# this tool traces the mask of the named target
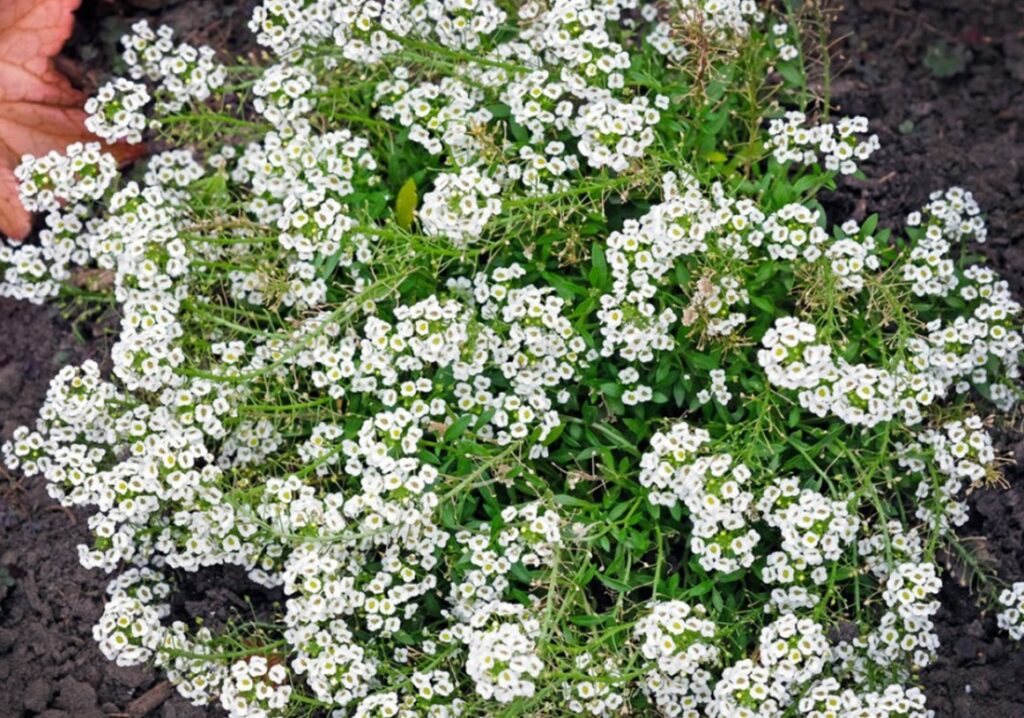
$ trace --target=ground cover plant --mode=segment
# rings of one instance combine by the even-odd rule
[[[899,238],[876,231],[877,222],[827,221],[815,195],[867,159],[876,146],[863,118],[829,118],[809,93],[801,16],[748,3],[370,4],[265,2],[252,25],[276,59],[265,67],[231,66],[141,24],[125,39],[127,78],[112,80],[89,105],[91,130],[111,141],[152,138],[182,149],[156,154],[130,179],[94,146],[26,160],[18,171],[25,206],[47,214],[40,245],[8,247],[5,292],[40,302],[64,291],[101,302],[109,297],[62,286],[77,265],[107,270],[124,319],[110,377],[93,364],[66,368],[55,380],[36,427],[21,430],[4,451],[10,467],[45,476],[57,499],[98,508],[82,563],[112,573],[109,604],[95,634],[105,654],[123,664],[156,662],[190,699],[220,702],[231,714],[448,715],[831,715],[927,715],[914,675],[934,657],[938,549],[958,550],[952,529],[965,520],[964,491],[996,476],[983,416],[1013,408],[1020,338],[1007,286],[961,245],[986,238],[978,207],[964,190],[938,191]],[[287,597],[278,617],[212,629],[173,620],[169,599],[180,574],[230,562]],[[1020,624],[1020,588],[1002,593],[1006,628]]]

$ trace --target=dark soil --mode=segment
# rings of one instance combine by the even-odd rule
[[[846,38],[839,43],[836,65],[844,70],[832,88],[841,114],[865,114],[880,137],[883,149],[870,162],[871,181],[845,183],[831,205],[841,212],[832,219],[878,212],[884,223],[897,226],[904,216],[924,204],[931,191],[958,185],[972,191],[987,215],[990,232],[988,243],[980,248],[1008,279],[1020,301],[1024,295],[1024,4],[1010,0],[862,0],[848,3],[835,25],[836,36]],[[996,629],[994,616],[980,613],[965,583],[971,582],[961,560],[951,560],[942,595],[943,607],[937,619],[943,647],[939,659],[923,676],[930,704],[939,718],[1021,718],[1024,714],[1024,653]],[[1024,580],[1024,470],[1009,462],[1004,471],[1009,488],[978,491],[971,497],[972,519],[961,533],[973,554],[1005,581]],[[1024,461],[1024,440],[1017,426],[996,432],[997,446],[1015,460]]]
[[[835,221],[879,211],[885,223],[898,227],[901,218],[925,202],[930,191],[958,184],[974,192],[990,221],[990,241],[983,249],[1024,298],[1024,144],[1019,140],[1024,113],[1024,6],[1013,0],[860,0],[843,9],[837,21],[837,68],[844,71],[833,85],[833,98],[842,114],[866,114],[882,138],[883,149],[870,163],[871,181],[849,181],[827,203]],[[102,611],[105,576],[79,567],[75,545],[88,539],[83,514],[64,511],[49,499],[39,482],[0,477],[0,718],[91,718],[146,715],[173,718],[221,715],[217,709],[196,709],[175,696],[163,701],[167,687],[152,670],[119,668],[102,657],[91,637],[91,627]],[[951,560],[938,619],[943,645],[939,660],[924,676],[930,703],[939,718],[1021,718],[1024,714],[1024,654],[995,629],[994,618],[976,609],[962,562]],[[72,325],[53,310],[0,300],[0,441],[20,424],[33,422],[51,376],[64,364],[104,356],[107,334],[76,338]],[[85,0],[65,69],[83,85],[96,85],[112,62],[114,44],[135,18],[148,16],[171,25],[192,42],[205,42],[245,53],[244,22],[254,1],[184,0]],[[963,533],[971,550],[1005,581],[1024,580],[1024,471],[1009,463],[1005,470],[1010,489],[979,490],[972,497],[973,518]],[[218,620],[229,607],[243,607],[244,581],[235,572],[191,578],[176,612]],[[1024,460],[1024,437],[1012,427],[996,431],[1000,447],[1013,458]]]
[[[982,249],[1010,282],[1019,297],[1024,296],[1024,116],[1024,4],[1016,0],[861,0],[847,3],[834,26],[838,53],[833,66],[842,73],[833,84],[833,99],[841,114],[866,115],[880,138],[883,149],[869,161],[870,182],[847,182],[842,197],[850,215],[879,212],[884,222],[895,223],[925,203],[930,192],[958,185],[972,191],[987,216],[990,240]],[[951,77],[935,76],[939,70],[956,71]]]

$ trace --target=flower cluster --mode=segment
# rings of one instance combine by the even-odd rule
[[[802,697],[799,704],[801,715],[811,718],[829,718],[845,714],[868,718],[934,718],[934,712],[926,707],[926,696],[918,687],[908,688],[898,684],[892,684],[879,691],[871,691],[864,693],[858,693],[851,689],[843,689],[834,678],[826,678],[815,683]]]
[[[776,160],[781,163],[792,162],[807,164],[822,163],[826,169],[848,175],[855,173],[858,168],[858,163],[868,160],[880,146],[877,135],[871,135],[863,141],[857,137],[868,132],[868,120],[864,117],[844,118],[835,123],[823,123],[808,127],[806,114],[799,112],[788,112],[783,118],[772,120],[769,129],[770,145]]]
[[[912,665],[921,669],[931,663],[939,642],[930,618],[938,611],[939,605],[934,597],[942,587],[934,563],[905,563],[899,565],[886,581],[883,599],[896,611],[885,614],[880,622],[879,641],[878,647],[886,653],[898,645],[900,651],[912,655]]]
[[[668,431],[655,434],[651,442],[651,449],[642,457],[639,481],[643,486],[657,489],[649,494],[651,503],[672,506],[679,500],[687,507],[694,525],[690,545],[705,570],[718,570],[726,573],[751,566],[755,558],[754,549],[759,539],[758,531],[748,526],[747,517],[751,512],[754,496],[745,487],[751,479],[751,470],[728,454],[705,455],[700,448],[711,439],[706,431],[693,428],[685,422],[679,422]]]
[[[54,151],[38,158],[27,155],[14,172],[19,182],[19,194],[23,205],[30,211],[54,212],[60,210],[63,204],[94,201],[103,196],[117,175],[117,163],[112,156],[103,152],[100,143],[77,143],[70,145],[64,153]]]
[[[903,563],[920,563],[923,556],[923,549],[920,532],[914,527],[907,531],[898,520],[891,520],[880,526],[862,526],[863,536],[858,542],[858,553],[865,558],[867,566],[876,577],[884,581],[890,574],[892,565],[899,565]]]
[[[638,640],[642,640],[641,653],[646,660],[653,662],[654,666],[646,675],[645,688],[652,696],[658,709],[666,715],[696,715],[699,708],[710,701],[712,676],[708,669],[719,662],[719,651],[715,644],[717,629],[715,623],[705,618],[705,610],[701,605],[693,606],[681,600],[657,604],[636,624],[635,631]]]
[[[461,531],[454,538],[464,548],[462,562],[468,562],[468,567],[451,588],[452,613],[465,622],[472,622],[476,614],[498,600],[511,585],[510,574],[516,565],[526,569],[535,569],[545,565],[554,558],[562,542],[560,517],[552,510],[542,510],[542,506],[537,502],[521,507],[510,506],[504,509],[501,515],[502,526],[495,532],[491,527],[483,527],[475,531]]]
[[[955,290],[960,283],[955,271],[955,265],[951,252],[954,246],[966,239],[982,242],[986,239],[987,231],[980,215],[980,209],[970,193],[958,188],[952,188],[944,192],[936,192],[931,195],[930,202],[920,211],[911,213],[907,218],[907,227],[915,236],[916,242],[903,266],[903,279],[910,283],[913,293],[920,296],[932,295],[946,296]]]
[[[280,64],[269,67],[253,86],[254,99],[253,104],[254,109],[275,127],[283,128],[302,124],[300,120],[306,117],[313,111],[316,104],[312,95],[317,86],[316,75],[305,67],[289,64]]]
[[[724,370],[718,369],[709,371],[709,377],[711,381],[711,385],[709,389],[703,389],[697,393],[697,400],[703,404],[708,403],[712,398],[723,406],[727,405],[733,396],[726,383],[726,374]]]
[[[918,501],[916,517],[927,523],[940,525],[943,529],[963,525],[968,520],[968,508],[965,501],[965,488],[981,485],[994,470],[995,454],[991,439],[979,416],[971,416],[964,420],[949,422],[937,429],[926,429],[916,433],[914,443],[901,446],[900,464],[920,478],[915,494]]]
[[[439,175],[432,190],[424,196],[419,215],[425,233],[432,236],[446,236],[455,246],[462,247],[481,236],[488,222],[501,212],[500,186],[482,173],[476,166],[462,168],[457,174],[447,173]]]
[[[233,663],[221,690],[221,703],[233,714],[250,716],[254,718],[265,718],[278,712],[287,705],[292,689],[287,683],[287,671],[281,663],[270,665],[264,656],[252,656]]]
[[[895,566],[885,582],[882,596],[887,608],[876,627],[868,634],[840,644],[835,649],[840,660],[849,666],[855,675],[863,675],[876,666],[904,665],[909,662],[910,667],[916,670],[926,667],[934,660],[939,643],[932,618],[938,610],[940,604],[935,598],[942,586],[935,564],[928,562],[905,562]]]
[[[757,508],[768,525],[779,532],[781,539],[781,550],[768,555],[762,578],[766,583],[804,589],[800,591],[786,590],[773,592],[773,603],[785,605],[795,601],[816,603],[817,597],[808,593],[804,585],[808,577],[813,585],[820,586],[828,580],[829,567],[841,558],[842,550],[856,538],[859,521],[848,513],[847,502],[830,500],[816,491],[799,488],[797,481],[790,477],[766,488],[758,502]]]
[[[479,48],[484,38],[493,33],[507,18],[505,11],[500,8],[494,0],[426,0],[414,4],[410,18],[413,23],[421,27],[430,28],[431,32],[443,46],[456,50],[475,50]]]
[[[317,275],[317,264],[328,257],[338,256],[337,265],[348,268],[370,261],[370,239],[351,231],[357,224],[346,209],[346,200],[353,195],[377,184],[376,161],[368,151],[368,141],[346,129],[320,135],[307,129],[287,134],[270,132],[258,143],[251,143],[238,158],[231,172],[235,181],[251,184],[251,197],[246,208],[258,222],[275,226],[278,231],[278,242],[288,253],[285,286],[277,290],[284,304],[314,306],[324,301],[327,285]],[[281,279],[266,272],[237,270],[231,276],[235,296],[257,300],[272,293]]]
[[[500,703],[509,703],[517,697],[531,697],[536,691],[534,680],[539,677],[543,668],[543,663],[536,654],[535,640],[540,628],[538,619],[526,616],[522,606],[505,603],[493,603],[474,616],[468,640],[467,674],[474,680],[477,693],[485,698],[493,698]]]
[[[758,353],[758,360],[771,383],[783,388],[805,392],[837,379],[830,346],[814,343],[818,331],[813,325],[793,317],[785,317],[777,320],[762,339],[762,348]]]
[[[628,168],[630,161],[643,156],[645,151],[654,141],[653,126],[661,119],[657,108],[666,109],[668,101],[663,95],[655,99],[656,107],[652,107],[646,97],[634,98],[629,104],[610,98],[596,98],[582,107],[570,127],[572,134],[576,136],[580,153],[585,157],[590,166],[596,169],[607,167],[620,172]]]
[[[132,81],[126,78],[117,78],[98,89],[96,93],[86,102],[85,110],[88,115],[85,124],[87,129],[108,142],[115,142],[122,140],[134,144],[142,142],[142,134],[148,123],[143,109],[150,102],[150,95],[145,84]]]
[[[169,615],[169,606],[166,602],[170,594],[170,587],[159,573],[148,569],[132,569],[121,575],[107,586],[107,592],[110,596],[100,620],[93,628],[93,635],[104,655],[121,666],[128,666],[142,664],[153,658],[161,647],[162,630],[161,619]]]
[[[601,663],[596,662],[590,653],[582,653],[574,661],[574,668],[585,673],[586,679],[563,683],[563,695],[567,707],[572,713],[599,718],[610,718],[623,708],[625,700],[618,686],[622,683],[619,670],[614,659],[610,658]]]
[[[124,36],[120,41],[124,47],[123,58],[128,67],[131,78],[135,80],[146,80],[157,83],[152,95],[155,99],[157,113],[178,111],[189,101],[202,102],[210,98],[226,81],[226,68],[216,60],[214,51],[208,47],[196,47],[186,43],[175,43],[173,30],[165,25],[154,31],[144,19],[131,26],[131,33]],[[139,96],[137,86],[115,86],[115,90]],[[121,103],[129,101],[125,96]]]
[[[849,220],[841,226],[840,231],[846,236],[830,244],[825,252],[825,256],[836,279],[838,288],[858,292],[863,291],[865,273],[876,271],[881,267],[876,251],[876,238],[869,234],[865,235],[860,225],[854,220]]]
[[[997,614],[997,621],[999,628],[1006,630],[1013,640],[1018,641],[1024,638],[1024,582],[1016,582],[999,593],[998,602],[1004,609]]]
[[[948,391],[948,385],[928,369],[928,359],[910,365],[902,361],[896,364],[895,371],[862,363],[852,364],[841,357],[836,358],[830,345],[816,342],[817,330],[813,325],[793,317],[778,318],[763,337],[757,360],[773,385],[797,391],[800,406],[818,417],[834,414],[847,424],[871,427],[892,420],[899,414],[909,425],[921,422],[923,410]]]
[[[640,221],[627,220],[622,230],[611,234],[607,241],[607,258],[614,279],[612,291],[601,297],[602,308],[598,315],[602,323],[601,330],[604,337],[602,352],[609,355],[616,352],[627,360],[652,361],[656,351],[670,350],[676,345],[670,331],[678,318],[676,312],[670,308],[660,309],[654,302],[658,287],[676,260],[683,256],[696,253],[707,248],[706,237],[717,224],[716,215],[710,202],[704,197],[696,183],[685,177],[679,189],[675,175],[664,177],[667,201],[653,207]]]
[[[794,689],[806,685],[824,672],[829,656],[829,646],[821,626],[809,618],[799,619],[794,614],[784,614],[761,630],[757,660],[743,659],[726,668],[714,690],[713,700],[707,714],[719,718],[742,716],[752,718],[773,718],[782,715],[794,701]]]
[[[692,326],[700,320],[704,325],[704,331],[708,337],[720,337],[734,334],[748,319],[746,314],[732,310],[733,305],[749,303],[749,295],[737,277],[725,276],[716,281],[707,277],[703,278],[698,282],[690,304],[682,315],[682,323],[686,326]]]
[[[385,119],[397,121],[400,125],[409,129],[409,140],[421,145],[434,155],[439,155],[447,148],[461,159],[470,159],[480,151],[480,140],[472,133],[472,128],[484,126],[491,118],[490,111],[481,106],[484,95],[481,91],[456,78],[445,77],[440,83],[425,83],[413,86],[405,79],[409,75],[400,68],[394,73],[394,79],[383,81],[376,86],[376,95],[380,116]]]

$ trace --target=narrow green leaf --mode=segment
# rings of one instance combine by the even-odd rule
[[[444,434],[444,442],[450,442],[460,437],[465,431],[477,418],[474,414],[465,414],[451,424],[446,430]]]

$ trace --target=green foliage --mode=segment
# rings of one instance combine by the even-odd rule
[[[962,73],[966,68],[970,60],[970,51],[961,44],[951,44],[941,40],[928,46],[922,60],[923,64],[933,76],[939,79],[947,79]]]

